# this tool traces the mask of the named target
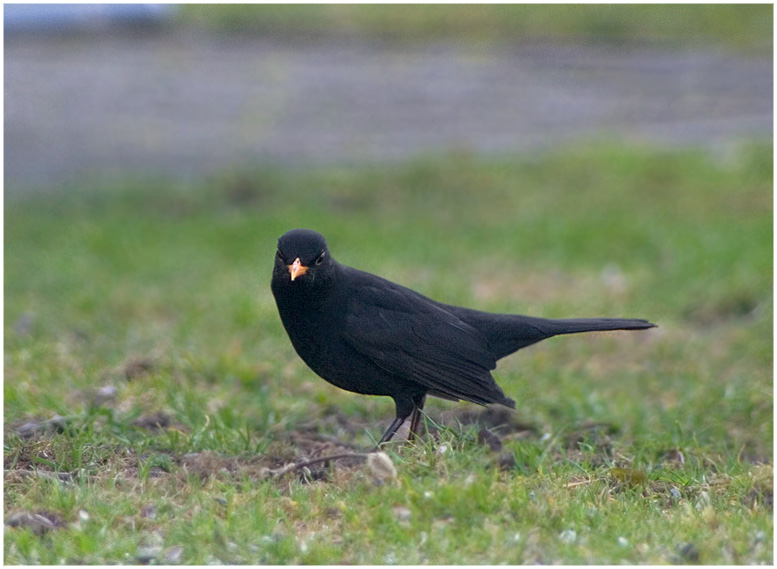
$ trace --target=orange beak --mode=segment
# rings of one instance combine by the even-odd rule
[[[293,281],[300,276],[304,275],[307,271],[309,267],[302,265],[298,257],[291,265],[287,265],[291,276],[291,281]]]

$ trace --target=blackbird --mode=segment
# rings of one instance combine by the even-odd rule
[[[520,349],[556,335],[608,330],[637,330],[650,328],[656,325],[641,319],[548,319],[518,315],[489,313],[441,303],[378,276],[340,264],[331,255],[322,234],[306,229],[292,229],[280,237],[274,263],[271,287],[282,322],[297,353],[314,372],[335,386],[355,393],[388,396],[395,401],[396,418],[382,436],[378,445],[391,439],[404,421],[410,416],[410,438],[417,430],[421,412],[427,395],[455,401],[463,400],[483,405],[497,403],[515,408],[515,402],[504,394],[490,373],[498,360]]]

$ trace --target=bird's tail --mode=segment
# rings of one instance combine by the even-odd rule
[[[554,336],[561,335],[597,331],[628,330],[641,330],[656,327],[656,325],[643,319],[601,318],[547,319],[516,315],[504,315],[500,322],[501,326],[505,327],[504,332],[496,335],[497,340],[494,346],[497,359],[501,358],[522,348]]]
[[[646,320],[642,319],[602,318],[583,318],[579,319],[531,319],[534,320],[540,320],[539,327],[543,329],[551,335],[568,334],[595,331],[622,330],[641,330],[656,327],[656,325]]]
[[[596,331],[623,330],[640,330],[654,327],[657,325],[643,319],[601,318],[550,319],[508,314],[490,314],[476,311],[459,309],[459,314],[462,319],[474,326],[486,336],[491,351],[497,360],[518,350],[548,338],[559,335]]]

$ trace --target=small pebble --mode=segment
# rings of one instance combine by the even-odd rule
[[[369,454],[367,461],[368,467],[373,475],[380,480],[397,479],[397,472],[392,460],[385,452],[375,452]]]
[[[619,546],[623,547],[627,547],[629,544],[628,540],[625,538],[621,536],[620,535],[617,539],[617,542]]]
[[[511,470],[515,468],[516,464],[516,460],[514,454],[511,452],[503,452],[499,454],[497,460],[497,464],[500,470]]]
[[[106,385],[98,389],[94,397],[94,401],[95,405],[99,406],[108,401],[115,399],[117,395],[118,391],[116,387],[112,385]]]
[[[143,547],[139,548],[136,555],[136,559],[141,563],[146,564],[156,559],[160,555],[162,551],[162,546],[155,545],[151,546]]]
[[[171,565],[180,563],[182,557],[183,551],[183,546],[178,545],[173,547],[169,548],[165,554],[165,563]]]
[[[16,428],[16,433],[22,438],[30,438],[36,433],[41,430],[41,424],[35,420],[31,420],[26,422],[20,426]]]
[[[153,504],[149,504],[142,507],[140,513],[141,517],[149,519],[155,519],[157,514],[157,508]]]
[[[404,506],[398,505],[399,506],[394,506],[393,510],[396,517],[398,521],[403,522],[408,522],[411,517],[411,512],[408,508]]]
[[[577,536],[576,531],[571,529],[567,529],[562,531],[559,535],[559,540],[566,544],[573,544],[577,541]]]
[[[700,553],[698,548],[695,544],[691,543],[686,543],[678,546],[678,550],[683,559],[694,563],[698,563],[700,559]]]
[[[19,512],[11,516],[5,520],[6,527],[26,527],[38,535],[42,535],[51,530],[61,528],[64,524],[60,517],[52,512],[39,512],[35,513],[27,512]]]
[[[696,509],[701,510],[711,506],[711,499],[707,491],[702,491],[696,501],[695,505]]]
[[[501,451],[502,447],[502,443],[498,436],[492,432],[487,429],[483,428],[478,433],[477,439],[480,444],[484,444],[488,446],[491,450],[497,452]]]

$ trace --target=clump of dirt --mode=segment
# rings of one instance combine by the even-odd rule
[[[126,361],[121,369],[121,374],[125,379],[129,381],[148,375],[156,369],[156,363],[151,358],[145,357],[132,357]]]
[[[155,412],[143,415],[134,420],[130,424],[133,426],[146,429],[152,431],[158,431],[173,426],[182,427],[181,423],[174,422],[172,416],[162,410]]]
[[[320,435],[303,430],[295,430],[287,433],[281,442],[273,443],[264,457],[264,461],[269,464],[271,469],[277,470],[293,463],[300,463],[324,457],[354,454],[359,454],[364,451],[353,445],[325,435]],[[311,481],[316,480],[325,481],[330,479],[330,474],[334,468],[340,471],[348,471],[361,466],[364,462],[363,458],[354,457],[339,459],[335,461],[322,461],[300,470],[299,475],[303,481]]]
[[[11,425],[9,430],[16,433],[21,439],[30,439],[64,432],[67,426],[67,418],[56,415],[50,419],[44,419],[37,417],[29,418]]]
[[[566,459],[578,462],[587,462],[593,467],[600,467],[613,463],[613,452],[612,436],[620,430],[617,426],[607,422],[585,421],[566,436]]]
[[[336,438],[317,434],[299,430],[294,430],[287,433],[283,440],[297,451],[297,458],[304,459],[309,459],[316,458],[330,454],[341,454],[355,450],[355,445],[341,441]]]
[[[611,423],[592,421],[588,420],[583,422],[573,431],[567,437],[567,449],[574,449],[578,448],[583,444],[598,447],[611,447],[611,435],[619,433],[619,428],[615,425]]]
[[[678,449],[671,449],[659,453],[658,459],[660,462],[662,468],[678,468],[683,466],[685,462],[684,454]]]
[[[686,311],[685,317],[695,324],[706,327],[718,324],[724,324],[733,320],[742,319],[754,319],[765,309],[766,303],[761,299],[745,293],[734,293],[727,297],[708,301],[693,307]]]
[[[485,408],[469,406],[456,407],[452,412],[442,413],[440,419],[441,424],[448,426],[454,426],[458,424],[467,425],[477,424],[490,431],[494,431],[503,438],[507,435],[521,434],[526,436],[539,434],[540,429],[533,425],[522,422],[515,411],[502,405],[492,405]]]
[[[751,509],[759,505],[769,510],[773,509],[773,488],[754,488],[744,496],[741,501],[745,506]]]
[[[498,436],[488,429],[482,428],[478,433],[478,443],[487,445],[493,451],[498,452],[502,450],[502,441]]]
[[[132,381],[147,376],[156,370],[158,365],[155,359],[149,356],[130,356],[119,366],[105,370],[102,375],[104,380],[113,379],[122,379],[126,381]]]
[[[230,457],[222,456],[213,451],[200,451],[202,452],[190,453],[180,457],[179,462],[182,473],[195,475],[205,479],[213,477],[218,477],[226,475],[233,476],[241,470],[240,460],[235,457]]]
[[[106,384],[95,391],[91,397],[91,402],[96,408],[113,402],[118,397],[118,390],[113,384]]]
[[[22,511],[16,513],[7,518],[5,525],[12,528],[28,528],[36,534],[40,536],[54,530],[65,527],[65,523],[61,516],[53,512],[40,510],[36,512]]]
[[[369,430],[376,430],[377,422],[355,414],[347,415],[342,409],[335,405],[330,405],[321,411],[320,416],[307,422],[299,424],[296,431],[299,434],[304,433],[320,440],[330,440],[342,444],[347,444],[343,440],[356,438]],[[331,437],[323,433],[332,433]]]
[[[509,471],[515,469],[517,465],[517,462],[515,456],[512,452],[501,452],[498,456],[496,460],[496,466],[501,470],[505,471]]]
[[[750,508],[753,508],[759,505],[771,511],[773,508],[773,496],[774,474],[773,466],[764,464],[755,466],[751,473],[753,480],[753,487],[741,500],[743,504]]]
[[[363,449],[355,449],[354,445],[342,442],[326,435],[322,435],[306,430],[293,430],[282,434],[279,438],[271,443],[264,454],[258,455],[224,456],[212,451],[204,451],[185,455],[177,461],[181,468],[180,473],[185,476],[192,474],[203,478],[248,477],[255,480],[273,478],[293,473],[304,482],[321,481],[329,481],[333,472],[344,473],[363,466],[366,455]],[[302,465],[309,462],[312,464],[297,468],[293,465]],[[335,457],[331,460],[318,460]]]

